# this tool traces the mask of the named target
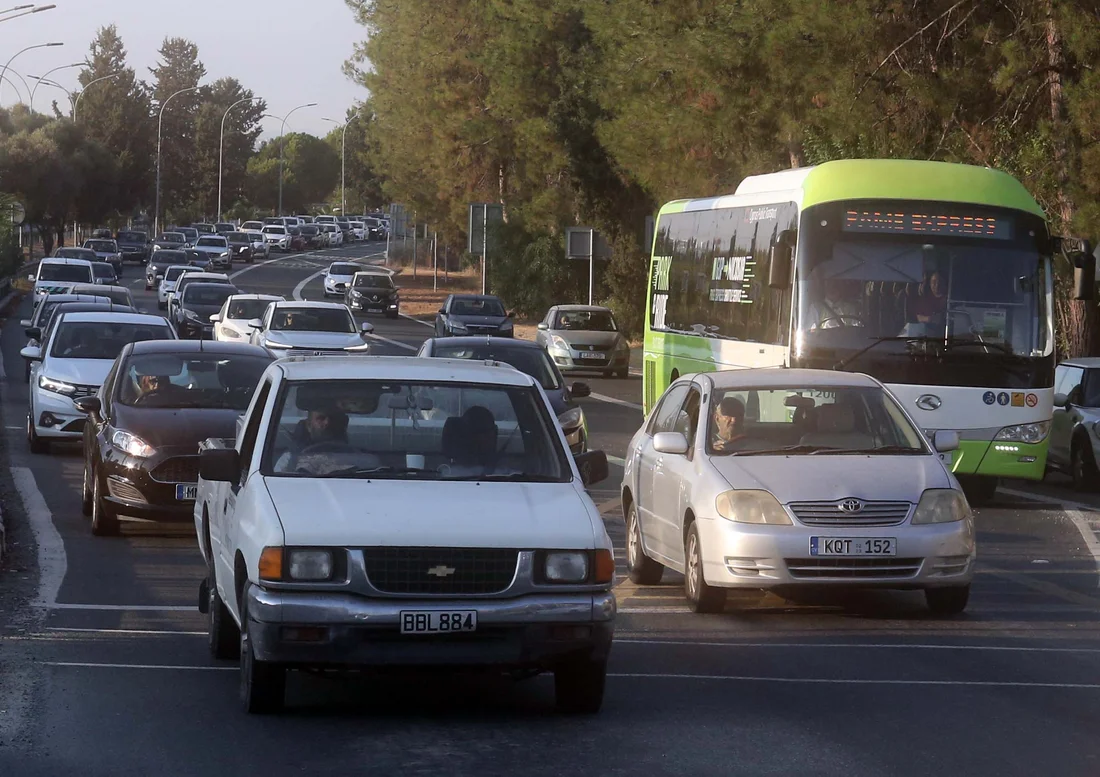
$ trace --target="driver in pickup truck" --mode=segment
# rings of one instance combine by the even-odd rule
[[[300,451],[317,444],[324,442],[332,441],[348,443],[347,431],[349,420],[347,415],[335,407],[327,407],[308,411],[307,418],[298,422],[293,437],[295,451]]]

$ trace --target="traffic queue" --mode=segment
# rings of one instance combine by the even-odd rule
[[[120,534],[122,517],[193,523],[206,571],[197,599],[208,620],[211,659],[239,661],[243,710],[268,714],[284,707],[287,672],[323,668],[463,666],[526,676],[553,673],[557,707],[564,712],[593,713],[601,707],[616,615],[614,547],[587,487],[609,479],[608,456],[592,447],[582,399],[592,388],[564,373],[626,377],[630,348],[607,308],[566,304],[548,310],[533,342],[514,337],[514,316],[494,295],[449,295],[437,313],[432,334],[413,357],[371,356],[374,326],[356,315],[399,316],[400,290],[387,269],[339,260],[322,273],[326,301],[306,301],[243,291],[214,266],[181,262],[180,249],[159,249],[147,265],[147,289],[157,289],[159,313],[139,311],[132,300],[97,295],[84,259],[44,259],[35,278],[34,311],[27,321],[28,446],[37,455],[67,441],[83,445],[83,510],[96,537]],[[683,575],[687,605],[698,614],[723,612],[729,590],[864,587],[923,591],[934,615],[953,616],[967,607],[976,554],[973,513],[942,455],[960,445],[952,432],[928,436],[882,384],[866,375],[820,370],[751,369],[681,376],[665,391],[630,442],[618,490],[627,538],[625,573],[636,585],[656,585],[668,568]]]

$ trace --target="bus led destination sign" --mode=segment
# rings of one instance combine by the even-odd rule
[[[923,210],[910,212],[896,209],[849,209],[845,211],[844,232],[888,234],[976,237],[1006,240],[1012,239],[1012,225],[1009,217]]]

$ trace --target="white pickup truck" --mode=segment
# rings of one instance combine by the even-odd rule
[[[274,712],[284,704],[287,670],[308,668],[479,667],[525,675],[552,670],[558,708],[568,712],[597,712],[601,705],[616,610],[612,545],[598,511],[583,487],[607,478],[607,458],[598,450],[572,457],[545,394],[536,380],[504,364],[443,359],[335,357],[283,357],[265,371],[234,439],[209,439],[200,445],[200,472],[195,512],[198,543],[209,572],[200,589],[199,608],[208,615],[211,654],[218,659],[240,658],[242,706],[248,712]]]

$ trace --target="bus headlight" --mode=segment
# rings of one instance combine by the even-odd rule
[[[1022,424],[1005,427],[996,434],[995,440],[1002,441],[1010,441],[1031,444],[1040,443],[1047,437],[1050,427],[1050,421],[1043,421],[1034,423]]]

